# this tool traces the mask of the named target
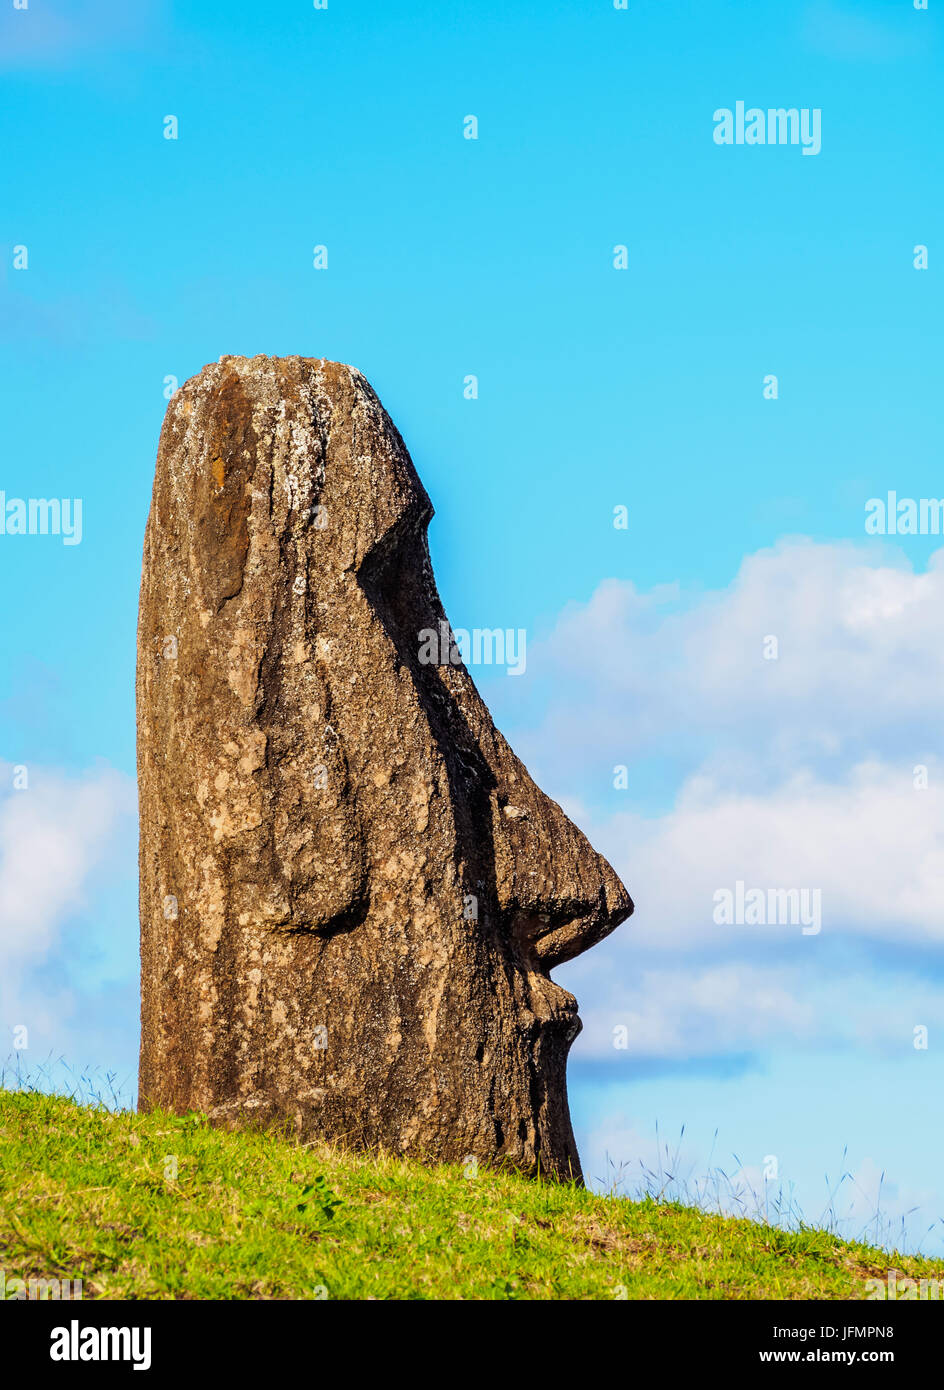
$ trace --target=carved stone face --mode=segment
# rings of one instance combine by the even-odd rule
[[[140,615],[138,676],[142,957],[141,1104],[204,1110],[223,1123],[291,1121],[302,1135],[391,1149],[431,1160],[479,1159],[580,1177],[566,1100],[565,1057],[579,1028],[574,997],[548,978],[551,968],[592,946],[629,915],[633,905],[618,878],[554,802],[539,790],[496,729],[464,665],[423,661],[423,633],[445,624],[425,541],[432,507],[398,433],[365,380],[349,367],[312,359],[221,358],[174,395],[164,424],[145,548]]]

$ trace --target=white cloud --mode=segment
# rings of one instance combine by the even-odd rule
[[[585,1025],[581,1054],[614,1059],[612,1027],[629,1027],[629,1056],[679,1061],[767,1050],[780,1043],[908,1050],[914,1025],[944,1020],[942,988],[921,978],[921,963],[944,939],[939,887],[944,878],[944,763],[940,759],[940,691],[944,686],[944,550],[935,553],[925,573],[916,573],[901,552],[864,543],[817,544],[800,537],[745,558],[732,584],[722,591],[688,594],[672,585],[644,594],[625,582],[606,580],[586,604],[566,608],[548,639],[532,645],[528,672],[551,693],[544,722],[534,736],[515,739],[541,781],[580,783],[583,802],[564,796],[570,811],[622,876],[636,901],[636,914],[615,936],[562,971],[560,981],[577,993]],[[820,890],[822,919],[820,934],[804,934],[800,925],[720,925],[714,921],[715,894],[740,882],[748,888]],[[636,766],[661,767],[673,797],[662,814],[645,814],[634,799]],[[608,771],[619,762],[629,766],[629,791],[611,791]],[[778,660],[765,661],[762,641],[772,634],[779,640]],[[916,785],[917,766],[927,767],[927,786]],[[622,796],[630,809],[604,814]]]
[[[68,1016],[79,1001],[61,957],[64,930],[72,918],[89,906],[90,880],[106,864],[118,838],[124,850],[135,807],[134,781],[111,769],[98,770],[78,779],[65,777],[31,766],[28,790],[6,790],[0,799],[0,1015],[5,1029],[0,1041],[9,1042],[9,1029],[24,1023],[35,1037],[62,1037]],[[12,789],[13,767],[0,763],[0,785]],[[38,985],[32,972],[52,967],[53,984]]]
[[[72,0],[58,11],[48,4],[35,3],[26,9],[13,10],[11,0],[0,13],[0,67],[25,67],[66,64],[88,54],[142,43],[156,32],[160,21],[167,22],[163,0],[136,0],[131,6],[123,0]]]
[[[816,939],[798,926],[717,925],[713,919],[715,891],[742,881],[747,887],[819,889],[822,895],[822,935],[855,934],[895,944],[944,942],[940,884],[944,879],[944,764],[928,763],[929,786],[919,790],[915,785],[912,766],[906,761],[896,765],[877,762],[858,764],[841,781],[828,781],[803,771],[769,791],[736,791],[703,774],[685,782],[670,813],[654,818],[620,812],[589,832],[630,886],[638,908],[632,927],[634,946],[669,951],[695,946],[722,951],[738,941],[794,946],[805,952],[816,951]]]
[[[860,9],[840,5],[831,0],[817,0],[805,9],[802,36],[810,47],[829,56],[856,61],[867,60],[888,61],[918,53],[927,39],[926,31],[916,24],[913,6],[902,7],[897,14],[879,17],[863,14]]]
[[[573,772],[591,758],[608,767],[642,757],[669,756],[694,769],[711,761],[715,773],[739,785],[780,777],[798,767],[825,768],[875,756],[880,749],[917,762],[939,745],[939,692],[944,686],[944,549],[933,554],[926,573],[915,573],[902,553],[885,544],[817,543],[798,537],[746,557],[733,583],[725,590],[690,594],[668,585],[643,594],[627,581],[605,580],[586,604],[567,607],[547,640],[529,644],[529,680],[553,687],[553,700],[542,728],[520,740],[524,755]],[[764,659],[764,639],[777,638],[777,659]]]
[[[94,773],[82,780],[67,779],[31,769],[29,789],[8,792],[0,802],[0,957],[5,965],[45,955],[64,917],[83,905],[83,889],[91,870],[101,857],[117,819],[133,808],[133,783],[112,769]],[[0,775],[9,787],[12,783],[11,765],[0,764]]]
[[[944,878],[944,764],[930,763],[928,789],[915,789],[910,768],[870,763],[856,766],[842,782],[827,782],[803,772],[773,790],[740,793],[699,775],[684,785],[671,812],[655,818],[624,812],[605,820],[579,817],[594,844],[607,855],[634,895],[636,915],[605,942],[560,971],[560,982],[577,994],[585,1027],[580,1053],[618,1061],[611,1029],[620,1024],[629,1027],[629,1056],[681,1059],[766,1051],[778,1044],[844,1045],[907,1053],[914,1025],[944,1023],[944,990],[921,978],[921,952],[944,943],[940,885]],[[822,897],[822,931],[805,936],[800,925],[717,925],[713,916],[717,888],[733,888],[739,879],[749,887],[820,889]],[[885,952],[881,969],[869,968],[868,950]]]
[[[722,1052],[744,1052],[760,1044],[768,1045],[778,1034],[791,1039],[811,1035],[815,1018],[811,1006],[796,997],[797,972],[758,968],[739,962],[727,962],[703,969],[646,969],[634,973],[626,984],[612,985],[612,972],[607,972],[610,984],[607,998],[595,997],[591,1016],[585,1017],[579,1055],[617,1060],[623,1057],[691,1058]],[[587,979],[576,987],[584,1004]]]

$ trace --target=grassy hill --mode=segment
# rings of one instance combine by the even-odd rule
[[[0,1090],[0,1269],[7,1278],[82,1278],[84,1297],[223,1299],[318,1298],[468,1299],[863,1298],[865,1279],[885,1276],[889,1266],[910,1277],[944,1277],[944,1265],[929,1260],[896,1256],[813,1229],[790,1233],[746,1220],[723,1218],[675,1204],[598,1196],[574,1187],[542,1183],[484,1169],[468,1173],[460,1166],[428,1168],[398,1159],[301,1146],[275,1136],[214,1131],[201,1118],[115,1113],[40,1094]]]

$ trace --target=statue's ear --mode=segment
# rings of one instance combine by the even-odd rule
[[[275,826],[273,845],[281,880],[286,886],[290,916],[281,926],[285,931],[329,934],[350,929],[362,921],[369,905],[366,844],[362,820],[343,750],[331,725],[325,725],[313,737],[306,767],[295,767],[288,776],[281,766],[276,769],[272,794],[283,827]]]
[[[304,690],[289,680],[278,694],[263,685],[272,652],[260,652],[255,636],[233,640],[222,651],[199,623],[165,610],[158,599],[153,614],[143,609],[139,665],[139,777],[143,807],[151,809],[149,823],[141,825],[157,856],[146,892],[155,905],[170,893],[180,898],[181,911],[212,938],[223,923],[293,932],[334,933],[357,925],[367,912],[368,892],[366,841],[361,813],[342,746],[316,699],[300,716],[291,707]],[[303,742],[294,732],[307,726],[312,732]],[[180,636],[167,637],[177,619]]]

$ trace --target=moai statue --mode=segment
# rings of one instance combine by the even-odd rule
[[[479,1160],[581,1180],[566,1096],[566,1055],[580,1027],[573,996],[550,979],[550,970],[599,942],[632,912],[632,902],[615,873],[531,777],[495,728],[469,674],[446,639],[438,661],[429,660],[429,633],[449,633],[429,562],[426,531],[433,510],[400,436],[364,377],[351,368],[321,359],[225,357],[189,381],[170,401],[162,433],[145,544],[138,641],[138,732],[142,989],[140,1107],[207,1112],[216,1124],[288,1126],[301,1136],[407,1154],[429,1161]]]

